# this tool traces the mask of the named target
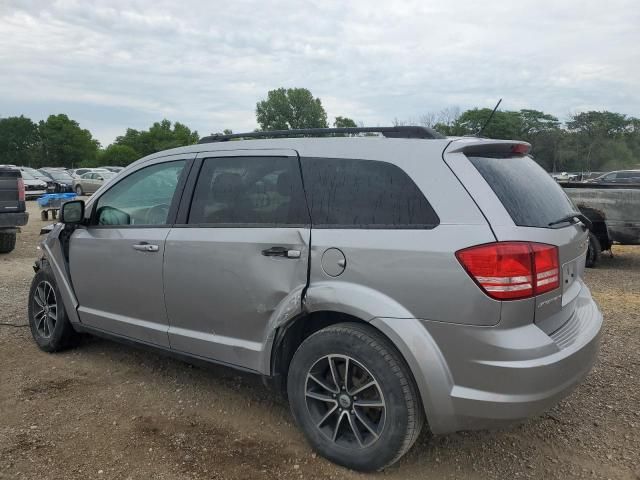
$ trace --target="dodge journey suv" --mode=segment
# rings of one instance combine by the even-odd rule
[[[50,352],[72,345],[79,331],[135,342],[191,358],[215,362],[261,375],[287,395],[293,416],[314,450],[335,462],[358,470],[379,470],[399,459],[412,445],[425,424],[434,433],[494,427],[541,413],[566,395],[588,374],[597,352],[602,316],[582,278],[588,241],[587,222],[553,179],[528,156],[528,143],[477,138],[445,138],[431,130],[417,127],[258,132],[206,137],[199,144],[152,154],[129,166],[85,203],[78,200],[63,204],[61,218],[44,239],[29,297],[29,322],[38,347]]]

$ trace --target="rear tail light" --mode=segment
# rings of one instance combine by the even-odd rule
[[[560,283],[559,276],[559,266],[558,247],[551,245],[529,242],[497,242],[468,248],[456,252],[456,256],[469,275],[483,290],[486,294],[495,299],[502,300],[511,300],[529,298],[558,288]]]
[[[18,188],[18,200],[24,202],[25,200],[25,187],[24,182],[22,178],[18,178],[17,180]]]

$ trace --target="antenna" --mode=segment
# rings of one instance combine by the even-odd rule
[[[489,117],[484,124],[478,131],[476,134],[477,137],[481,137],[483,132],[490,122],[502,101],[502,98],[500,98],[490,115]]]

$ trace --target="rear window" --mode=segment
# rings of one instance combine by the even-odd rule
[[[425,197],[410,177],[396,165],[381,161],[350,159],[302,158],[303,178],[308,197],[313,226],[319,228],[431,229],[439,224],[439,218]]]
[[[491,187],[517,226],[549,227],[549,224],[576,211],[575,207],[562,189],[549,174],[529,156],[509,158],[469,157],[471,162]]]

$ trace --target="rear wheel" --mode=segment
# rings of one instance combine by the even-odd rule
[[[312,335],[303,342],[292,359],[288,376],[287,389],[292,411],[297,423],[315,450],[335,463],[357,470],[366,471],[379,470],[397,461],[413,444],[421,430],[424,415],[414,381],[402,358],[384,336],[371,327],[354,323],[346,323],[328,327]]]
[[[0,233],[0,253],[9,253],[15,249],[16,241],[16,233],[14,232],[8,233]]]
[[[28,305],[29,323],[32,335],[39,348],[47,352],[55,352],[73,346],[77,341],[79,335],[72,327],[66,314],[53,274],[47,266],[36,273],[31,286]]]
[[[601,246],[600,242],[596,236],[591,232],[589,232],[589,243],[587,252],[586,263],[586,267],[590,268],[594,268],[598,262],[600,258],[601,254]]]

